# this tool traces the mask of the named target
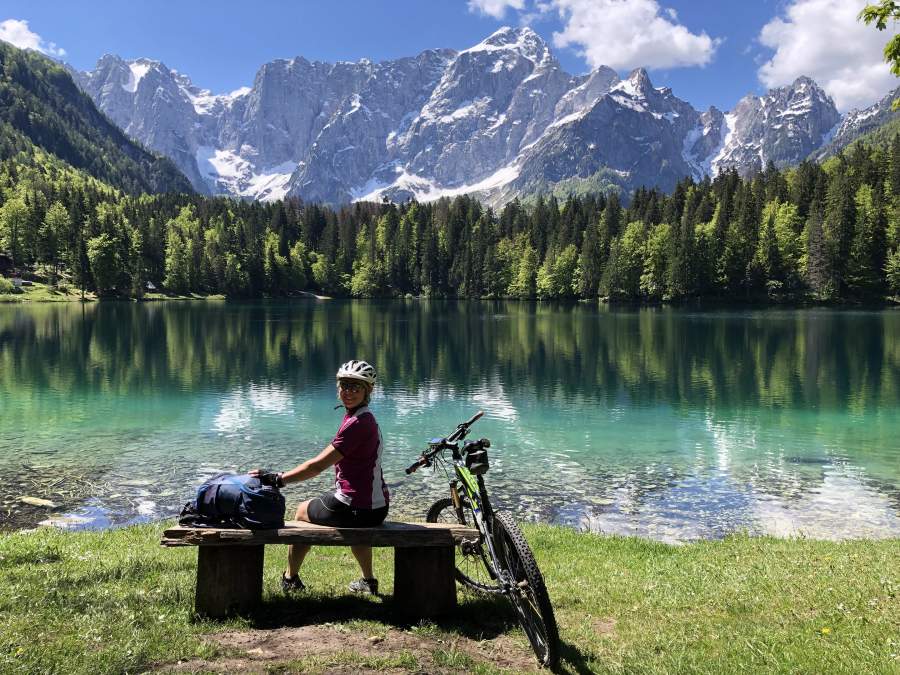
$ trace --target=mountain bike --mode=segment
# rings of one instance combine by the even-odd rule
[[[467,588],[484,593],[505,595],[515,608],[519,621],[540,663],[548,668],[556,669],[559,658],[558,629],[543,577],[523,533],[509,514],[492,509],[483,476],[489,470],[488,451],[489,439],[465,440],[471,427],[484,413],[480,411],[470,419],[458,425],[455,431],[446,438],[431,439],[427,449],[405,472],[410,474],[422,467],[439,466],[448,478],[451,497],[441,499],[433,504],[427,513],[426,522],[458,523],[478,529],[479,538],[461,542],[456,549],[455,574],[457,581]],[[445,455],[448,450],[453,458],[448,462]],[[448,472],[448,464],[453,466],[453,476]]]

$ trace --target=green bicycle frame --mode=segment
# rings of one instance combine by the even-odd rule
[[[476,527],[482,535],[483,540],[487,547],[491,562],[489,570],[491,577],[503,583],[504,591],[508,590],[506,582],[495,572],[499,567],[499,557],[494,547],[491,522],[492,516],[492,510],[488,500],[482,477],[473,475],[454,448],[454,459],[453,464],[457,481],[451,481],[450,486],[451,498],[457,514],[462,515],[462,504],[457,485],[460,483],[472,509]]]

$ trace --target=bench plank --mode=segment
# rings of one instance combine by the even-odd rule
[[[450,547],[465,540],[477,539],[479,534],[476,529],[454,524],[432,523],[410,523],[387,521],[380,526],[369,528],[339,528],[317,525],[300,521],[287,521],[284,528],[273,530],[250,530],[207,528],[195,528],[178,526],[165,530],[160,544],[167,546],[249,546],[269,544],[303,544],[344,546],[357,544],[378,547],[411,548],[432,547]]]

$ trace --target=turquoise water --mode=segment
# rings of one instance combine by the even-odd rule
[[[407,478],[402,471],[434,436],[445,435],[479,408],[486,412],[472,433],[492,440],[488,485],[495,502],[523,519],[563,523],[577,528],[674,540],[718,537],[734,531],[833,538],[900,536],[900,311],[764,310],[702,312],[653,308],[612,310],[592,304],[406,301],[297,301],[289,303],[125,303],[0,306],[0,510],[6,526],[22,527],[42,522],[71,527],[98,527],[175,515],[201,480],[218,472],[263,467],[286,470],[328,444],[339,422],[332,375],[341,361],[355,357],[372,360],[383,380],[371,403],[386,440],[385,468],[396,516],[418,516],[447,489],[443,475],[424,471]],[[289,504],[328,488],[330,480],[324,476],[288,490]],[[22,504],[22,495],[51,499],[56,509]]]

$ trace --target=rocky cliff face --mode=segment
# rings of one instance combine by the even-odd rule
[[[827,139],[841,119],[830,97],[809,78],[800,77],[790,86],[771,90],[763,97],[749,96],[743,98],[732,112],[724,116],[724,124],[721,128],[722,146],[709,162],[713,173],[732,167],[744,174],[760,171],[771,161],[777,168],[793,164],[806,157]]]
[[[900,87],[899,87],[868,108],[853,110],[843,117],[831,136],[827,139],[821,148],[814,153],[816,158],[820,160],[835,154],[857,138],[900,117],[900,110],[896,111],[892,110],[892,102],[900,96]]]
[[[326,64],[298,58],[264,64],[250,87],[219,96],[193,85],[187,77],[146,58],[127,62],[112,56],[103,57],[92,72],[79,74],[80,84],[102,110],[136,139],[172,158],[199,190],[265,200],[295,195],[305,199],[335,203],[365,198],[426,199],[472,191],[493,202],[565,182],[595,180],[629,189],[642,185],[670,188],[685,174],[698,178],[732,167],[747,175],[773,161],[778,167],[800,161],[828,141],[840,119],[833,102],[807,77],[760,97],[747,96],[728,114],[713,108],[701,113],[665,88],[655,88],[641,68],[623,80],[604,66],[582,77],[565,73],[544,41],[529,28],[504,28],[465,51],[435,50],[395,61]]]

